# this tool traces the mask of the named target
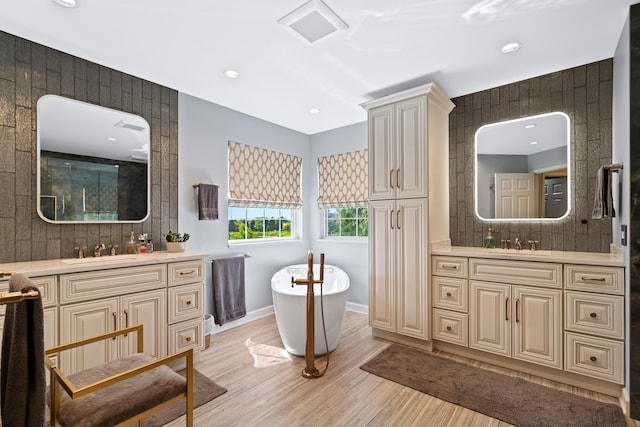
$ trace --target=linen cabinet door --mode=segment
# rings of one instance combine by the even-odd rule
[[[470,281],[469,335],[469,347],[505,356],[511,356],[511,286],[503,284]]]
[[[396,168],[395,172],[396,198],[414,198],[427,197],[427,190],[428,186],[426,170],[427,159],[426,116],[426,96],[420,96],[403,101],[396,104],[395,121]]]
[[[157,357],[164,357],[167,353],[167,333],[166,292],[162,290],[133,294],[121,297],[120,312],[121,328],[143,324],[144,349],[144,353]],[[137,339],[136,334],[130,334],[126,337],[123,337],[121,352],[122,355],[129,355],[137,352]]]
[[[426,308],[430,306],[426,283],[428,263],[424,262],[426,255],[425,245],[428,240],[425,231],[426,199],[398,199],[396,207],[395,228],[397,236],[397,271],[396,275],[397,289],[397,302],[396,306],[397,320],[397,333],[422,339],[430,339],[430,330],[427,312]]]
[[[369,206],[369,311],[369,325],[387,331],[395,332],[396,324],[396,317],[395,266],[396,262],[395,247],[395,202],[388,200],[382,201],[370,201]]]
[[[392,198],[395,194],[397,174],[395,164],[394,154],[395,146],[393,140],[394,136],[393,131],[394,105],[388,105],[376,108],[369,111],[368,129],[369,139],[368,147],[369,157],[369,166],[368,183],[369,199],[375,200],[388,199]]]
[[[61,307],[61,345],[113,331],[118,329],[118,298],[110,298],[101,300],[85,302]],[[105,363],[118,357],[119,350],[118,345],[120,340],[105,340],[60,353],[60,365],[63,372],[72,373]]]
[[[519,287],[513,287],[513,291],[514,332],[514,340],[513,357],[522,360],[562,370],[562,290],[556,290]]]

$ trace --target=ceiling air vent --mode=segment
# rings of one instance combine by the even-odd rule
[[[116,127],[120,127],[138,131],[142,131],[146,129],[146,127],[145,126],[141,126],[126,122],[122,120],[115,124]]]
[[[310,0],[276,22],[289,27],[309,42],[312,43],[338,30],[347,29],[348,25],[338,16],[321,0]]]

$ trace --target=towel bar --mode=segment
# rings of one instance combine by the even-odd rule
[[[604,168],[608,169],[612,172],[618,172],[618,171],[623,169],[623,164],[617,163],[615,164],[605,165]]]

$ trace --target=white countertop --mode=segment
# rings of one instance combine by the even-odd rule
[[[480,258],[519,260],[562,263],[624,267],[624,260],[621,253],[602,253],[542,250],[531,251],[527,249],[518,250],[512,249],[506,250],[497,248],[491,249],[476,247],[446,246],[442,247],[432,247],[431,255],[454,256],[460,256]]]
[[[22,273],[32,277],[47,275],[52,275],[109,269],[132,266],[149,265],[160,263],[203,259],[209,255],[205,253],[187,252],[177,252],[155,251],[152,253],[131,255],[127,254],[111,256],[104,256],[96,258],[90,257],[79,259],[74,258],[31,261],[8,263],[0,263],[0,272]],[[10,279],[8,275],[3,278]]]

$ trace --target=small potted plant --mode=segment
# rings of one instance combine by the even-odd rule
[[[185,249],[184,244],[191,236],[187,233],[182,234],[171,231],[173,230],[168,230],[164,235],[166,242],[167,252],[183,252]]]

